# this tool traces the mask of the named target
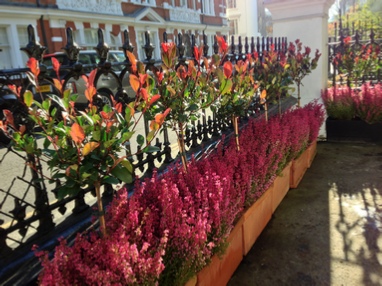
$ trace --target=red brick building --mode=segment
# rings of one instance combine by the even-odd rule
[[[60,51],[66,42],[66,28],[71,27],[74,32],[74,37],[77,44],[85,49],[91,49],[96,46],[98,40],[97,31],[99,27],[103,30],[105,40],[109,45],[111,49],[119,49],[122,45],[124,29],[128,29],[131,41],[139,58],[143,58],[144,31],[150,31],[151,42],[155,48],[153,55],[156,59],[160,59],[160,44],[165,30],[167,32],[169,41],[174,41],[177,34],[181,32],[187,35],[195,34],[197,44],[201,44],[203,31],[208,37],[208,42],[211,47],[214,34],[228,34],[228,29],[226,15],[225,0],[33,0],[27,1],[0,1],[0,50],[0,69],[25,66],[26,56],[19,49],[27,44],[27,25],[31,24],[36,28],[37,38],[41,44],[47,47],[49,53]],[[187,42],[188,36],[184,38]]]

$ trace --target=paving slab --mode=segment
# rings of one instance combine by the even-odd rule
[[[382,285],[382,144],[360,143],[340,143],[323,141],[318,143],[318,153],[311,167],[307,171],[298,188],[290,190],[274,214],[271,220],[248,254],[247,254],[229,282],[228,286],[279,285],[353,285],[357,286]]]

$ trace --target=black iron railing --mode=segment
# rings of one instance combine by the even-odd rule
[[[368,24],[359,22],[356,30],[356,22],[352,22],[351,27],[349,25],[349,20],[344,26],[340,17],[339,23],[334,23],[334,35],[328,38],[328,79],[331,83],[332,86],[339,85],[358,86],[367,81],[377,82],[381,82],[382,78],[382,69],[380,68],[374,68],[363,72],[361,77],[354,79],[347,73],[342,71],[346,70],[342,64],[335,60],[339,57],[352,53],[354,58],[358,55],[362,56],[362,51],[366,51],[366,47],[372,47],[373,51],[380,50],[376,63],[380,67],[382,62],[382,30],[378,29],[374,29],[372,23]]]

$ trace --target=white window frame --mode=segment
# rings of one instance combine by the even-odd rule
[[[80,28],[82,29],[75,30],[74,33],[74,40],[80,47],[85,49],[88,50],[93,50],[98,44],[98,28]],[[95,37],[93,42],[88,41],[86,34],[89,32],[91,33],[95,33]],[[103,30],[104,37],[106,37],[105,31]],[[103,39],[107,42],[106,38]]]
[[[0,69],[7,69],[12,67],[11,52],[11,46],[9,42],[8,29],[8,27],[6,26],[0,26],[0,29],[5,32],[1,32],[1,35],[3,35],[4,39],[5,40],[0,40],[0,49],[3,51],[0,51]],[[2,37],[0,38],[1,39],[2,39]]]
[[[204,1],[203,2],[203,13],[207,15],[215,16],[214,4],[214,0],[206,0]]]
[[[25,47],[25,43],[20,43],[18,32],[18,28],[25,27],[25,30],[27,30],[27,26],[31,24],[36,28],[37,23],[30,19],[11,18],[3,17],[0,20],[0,26],[5,29],[5,36],[7,39],[7,44],[2,47],[5,50],[0,53],[7,57],[7,62],[0,62],[0,68],[4,68],[8,69],[13,68],[21,68],[26,67],[26,62],[27,56],[24,52],[20,50],[21,47]],[[35,31],[36,41],[39,41],[37,31]],[[4,54],[7,52],[7,55]]]
[[[188,0],[180,0],[180,7],[184,8],[188,8]]]
[[[157,7],[156,6],[156,0],[131,0],[129,1],[135,4],[142,5]]]
[[[146,59],[146,56],[142,47],[145,43],[141,43],[141,37],[143,40],[142,32],[144,36],[145,31],[150,31],[152,41],[150,42],[154,47],[153,55],[153,59],[158,60],[161,58],[160,50],[159,33],[158,29],[156,28],[150,28],[136,27],[135,30],[137,42],[137,48],[138,58],[140,61]]]

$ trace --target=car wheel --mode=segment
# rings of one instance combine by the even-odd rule
[[[112,106],[112,102],[110,96],[105,92],[99,92],[97,96],[97,101],[96,105],[101,109],[106,105]]]

